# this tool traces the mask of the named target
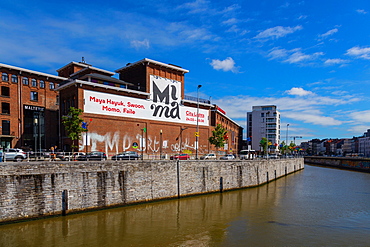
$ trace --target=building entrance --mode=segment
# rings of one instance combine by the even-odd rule
[[[45,108],[43,107],[24,105],[24,126],[23,143],[22,147],[23,147],[36,152],[41,152],[41,149],[45,149]]]

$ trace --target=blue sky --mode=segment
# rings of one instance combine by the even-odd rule
[[[179,1],[173,0],[151,1],[50,1],[36,0],[30,1],[2,0],[0,11],[0,46],[0,62],[33,70],[54,74],[55,70],[72,61],[81,61],[82,57],[95,67],[113,71],[128,63],[146,58],[178,65],[190,71],[185,77],[185,95],[196,95],[197,85],[201,83],[200,96],[217,104],[226,111],[227,115],[244,127],[246,120],[246,112],[251,110],[253,105],[276,104],[281,113],[281,138],[285,140],[286,126],[289,122],[289,136],[303,136],[297,143],[315,138],[348,138],[361,135],[370,127],[369,91],[370,81],[370,5],[369,0],[335,1],[330,0],[282,1],[277,0],[243,1],[209,1],[203,0]]]

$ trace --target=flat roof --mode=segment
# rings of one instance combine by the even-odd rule
[[[67,78],[54,75],[41,72],[39,72],[31,70],[18,67],[1,63],[0,62],[0,67],[22,71],[32,74],[36,74],[39,75],[53,78],[62,80],[66,80]]]
[[[99,74],[93,73],[91,74],[87,74],[79,78],[79,80],[86,78],[90,78],[99,79],[111,82],[113,82],[126,85],[135,85],[132,83],[126,82],[113,77],[111,77]]]
[[[103,72],[109,74],[113,75],[116,73],[107,70],[101,69],[94,67],[89,64],[80,62],[75,62],[73,61],[69,63],[61,68],[55,71],[59,72],[72,64],[77,65],[82,67],[86,67],[82,70],[85,70],[89,68],[95,70]],[[82,71],[78,71],[71,75],[71,76],[76,74]]]
[[[98,83],[85,81],[76,79],[77,80],[71,80],[66,83],[63,84],[56,88],[55,91],[59,91],[63,89],[67,88],[76,84],[80,84],[103,88],[117,91],[121,91],[130,93],[135,94],[148,96],[151,94],[145,92],[139,91],[123,88],[107,85],[102,84]]]
[[[188,73],[190,71],[185,69],[184,69],[178,66],[164,63],[153,60],[151,59],[145,58],[141,60],[133,63],[129,63],[125,66],[114,71],[117,73],[118,73],[121,71],[136,65],[143,63],[151,63],[168,68],[175,70],[180,71],[184,73]]]

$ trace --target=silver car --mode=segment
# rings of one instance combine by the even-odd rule
[[[228,155],[225,155],[221,157],[220,156],[220,160],[231,160],[235,159],[235,156],[231,154],[226,154]]]
[[[26,159],[27,159],[27,155],[22,149],[12,148],[8,148],[4,150],[4,160],[7,161],[15,161],[20,162]]]

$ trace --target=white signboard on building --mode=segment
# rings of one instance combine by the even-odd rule
[[[181,105],[181,82],[167,79],[155,76],[151,76],[151,97],[147,100],[134,98],[112,94],[93,91],[88,90],[84,90],[84,112],[98,114],[121,117],[125,117],[149,120],[153,120],[177,123],[190,124],[196,125],[197,121],[197,108],[187,107]],[[209,110],[199,109],[198,121],[200,126],[209,126]]]

